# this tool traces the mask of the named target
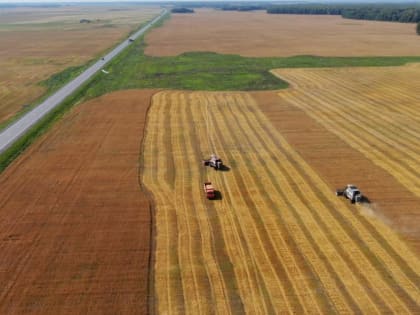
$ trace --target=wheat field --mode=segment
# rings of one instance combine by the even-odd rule
[[[141,180],[154,197],[156,236],[154,267],[155,310],[160,314],[358,314],[417,314],[420,309],[420,263],[418,258],[394,232],[380,221],[360,215],[356,209],[361,205],[352,205],[334,195],[323,180],[287,142],[260,110],[255,100],[247,93],[190,92],[164,91],[154,95],[149,111],[142,156],[143,170]],[[229,169],[225,171],[215,171],[202,165],[201,161],[212,153],[217,153]],[[209,179],[220,193],[220,198],[210,201],[205,198],[201,184]],[[298,103],[299,99],[293,92],[288,92]],[[367,133],[365,140],[374,136]]]
[[[292,84],[292,88],[278,93],[281,99],[300,108],[330,131],[335,134],[354,149],[359,151],[376,164],[388,172],[417,197],[420,197],[420,113],[419,109],[420,99],[420,68],[414,64],[409,66],[399,67],[369,68],[354,68],[274,70],[274,74],[282,77]]]

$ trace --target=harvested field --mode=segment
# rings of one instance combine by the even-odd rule
[[[52,75],[69,67],[83,64],[112,46],[142,24],[159,13],[161,9],[153,7],[129,6],[120,6],[117,11],[113,6],[98,6],[68,6],[56,8],[45,8],[41,9],[27,8],[1,9],[0,18],[0,83],[0,123],[6,120],[45,93],[45,88],[38,84]],[[91,19],[92,23],[80,23],[80,19]]]
[[[250,12],[241,12],[206,10],[196,10],[195,14],[172,14],[172,18],[162,27],[155,29],[147,35],[146,40],[148,44],[144,53],[155,56],[171,56],[191,51],[209,51],[221,53],[260,57],[306,55],[333,56],[414,56],[419,55],[420,43],[415,31],[415,24],[354,20],[350,20],[335,16],[282,15],[268,14],[262,11]]]
[[[154,196],[156,205],[155,304],[159,314],[206,314],[214,312],[219,314],[318,313],[414,314],[418,312],[420,300],[420,260],[394,231],[380,221],[358,214],[361,206],[350,204],[336,197],[324,180],[281,135],[259,108],[255,98],[246,93],[194,93],[173,91],[156,93],[150,108],[143,154],[144,162],[143,181]],[[230,169],[219,172],[203,167],[200,161],[216,151]],[[220,192],[218,200],[210,201],[205,198],[201,184],[209,179]]]
[[[0,175],[0,314],[145,314],[147,310],[148,277],[150,252],[150,206],[148,200],[139,187],[138,177],[140,144],[142,137],[146,113],[153,90],[118,92],[100,97],[77,107]]]
[[[420,118],[418,110],[420,99],[418,95],[420,75],[419,68],[415,65],[401,67],[369,68],[275,70],[274,73],[291,83],[292,88],[279,92],[280,102],[299,109],[305,113],[334,136],[330,143],[325,144],[328,148],[323,154],[319,148],[312,155],[313,159],[318,159],[318,169],[322,168],[330,175],[324,174],[332,179],[331,184],[338,185],[340,180],[342,185],[349,181],[360,184],[378,208],[372,210],[415,242],[415,246],[420,250]],[[321,148],[324,137],[320,137],[321,141],[315,139],[311,142]],[[292,123],[297,119],[288,119]],[[339,174],[333,174],[340,168]],[[324,160],[330,161],[321,165]]]

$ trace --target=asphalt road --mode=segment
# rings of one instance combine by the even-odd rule
[[[118,54],[131,44],[130,38],[134,40],[143,34],[154,24],[164,16],[167,11],[165,8],[162,13],[136,32],[99,60],[70,82],[61,88],[43,102],[20,118],[12,124],[0,132],[0,153],[2,153],[11,145],[21,137],[33,126],[49,112],[60,104],[63,100],[69,96],[83,84],[88,81],[91,77],[99,71]]]

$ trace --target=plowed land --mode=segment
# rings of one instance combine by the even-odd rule
[[[420,300],[420,260],[393,230],[381,221],[359,214],[362,206],[350,204],[335,196],[326,182],[319,174],[274,127],[260,109],[254,97],[246,93],[214,93],[162,92],[154,96],[149,113],[143,155],[145,168],[141,178],[154,195],[156,207],[155,302],[159,314],[206,314],[214,312],[221,314],[318,313],[414,314],[418,312]],[[201,160],[216,151],[228,167],[225,171],[217,172],[201,165]],[[217,200],[210,201],[205,198],[201,184],[209,179],[220,193]]]
[[[139,188],[138,177],[140,144],[142,137],[146,113],[153,91],[128,91],[106,95],[78,106],[0,176],[0,314],[146,314],[147,303],[150,237],[150,210],[148,200]]]
[[[282,103],[291,105],[303,111],[315,121],[335,136],[335,144],[327,145],[337,152],[327,150],[323,153],[331,155],[323,167],[332,175],[334,169],[347,173],[346,177],[366,187],[366,192],[378,206],[376,213],[383,214],[392,221],[391,223],[419,245],[420,235],[420,117],[418,107],[420,100],[418,93],[420,76],[419,66],[411,65],[405,67],[338,69],[316,69],[277,70],[273,72],[291,83],[292,88],[278,93]],[[348,154],[349,150],[342,149],[340,157],[338,147],[343,148],[343,144],[359,154]],[[368,164],[361,160],[369,160]],[[381,177],[379,173],[386,173]],[[338,184],[335,179],[334,184]]]
[[[148,44],[145,51],[146,54],[156,56],[171,56],[192,51],[208,51],[227,54],[236,54],[244,56],[259,57],[306,55],[335,56],[416,56],[420,50],[420,42],[417,37],[414,24],[343,19],[339,16],[295,15],[286,15],[268,14],[262,11],[250,12],[238,12],[202,9],[193,14],[173,14],[170,20],[166,22],[163,27],[157,28],[147,35],[146,40]]]

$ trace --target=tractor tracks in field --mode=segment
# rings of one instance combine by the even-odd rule
[[[250,95],[246,93],[165,92],[155,95],[149,120],[144,150],[144,183],[156,198],[156,238],[155,289],[159,311],[171,314],[203,314],[211,312],[222,314],[313,313],[384,313],[414,314],[418,309],[420,296],[418,279],[419,261],[389,228],[359,215],[341,200],[335,199],[323,181],[273,127]],[[209,150],[216,150],[230,168],[229,172],[216,172],[200,165],[201,159],[214,152]],[[206,201],[201,188],[203,180],[211,180],[222,193],[220,200]]]
[[[387,171],[418,197],[420,193],[419,179],[420,175],[420,153],[417,148],[420,140],[419,116],[416,110],[418,99],[415,94],[403,93],[400,86],[411,80],[390,79],[384,80],[380,69],[377,75],[367,79],[365,84],[349,79],[356,75],[358,70],[350,71],[350,76],[343,75],[343,70],[337,69],[330,69],[321,71],[302,69],[292,71],[286,70],[273,71],[298,85],[301,82],[305,82],[305,86],[299,88],[299,92],[292,90],[279,93],[280,97],[300,108],[313,118],[355,149],[361,152],[376,164]],[[408,72],[413,79],[418,78],[418,74],[414,72]],[[393,102],[388,99],[394,97]],[[381,71],[390,71],[385,68]],[[405,104],[400,104],[403,99]],[[369,85],[374,87],[368,89]],[[325,71],[330,75],[325,75]]]

